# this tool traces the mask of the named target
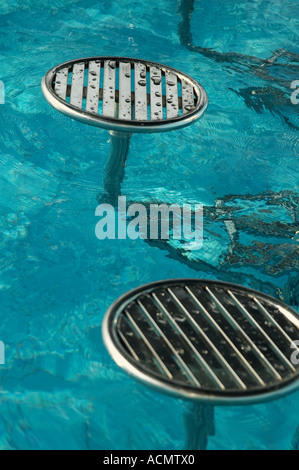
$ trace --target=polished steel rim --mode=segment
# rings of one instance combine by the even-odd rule
[[[121,132],[159,132],[182,128],[189,125],[201,117],[207,106],[208,102],[207,94],[202,86],[190,76],[171,67],[145,60],[120,57],[92,57],[69,61],[54,67],[46,73],[42,81],[42,90],[47,101],[57,110],[72,118],[91,125]]]
[[[184,398],[217,404],[235,405],[262,402],[283,396],[297,389],[299,385],[299,366],[291,363],[292,342],[299,339],[299,317],[295,312],[281,302],[267,295],[238,285],[207,280],[185,279],[177,279],[147,284],[127,293],[118,299],[110,308],[106,314],[103,323],[103,337],[106,347],[117,364],[128,373],[143,383],[160,391]]]

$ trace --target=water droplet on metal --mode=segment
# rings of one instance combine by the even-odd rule
[[[185,322],[186,318],[182,316],[175,315],[174,317],[175,321],[181,322]]]
[[[138,83],[140,86],[146,86],[146,81],[144,80],[139,80]]]
[[[161,93],[159,92],[155,92],[155,96],[157,97],[161,97]]]
[[[156,106],[161,107],[161,103],[159,101],[158,103],[157,101]]]
[[[126,99],[125,100],[126,103],[130,103],[130,99],[128,98]]]
[[[140,72],[140,77],[142,78],[146,78],[146,72]]]
[[[155,85],[160,85],[161,81],[161,78],[157,77],[151,77],[151,79]]]
[[[190,110],[194,109],[194,106],[190,105],[186,105],[185,108],[187,111],[192,111]]]
[[[116,62],[114,61],[109,61],[109,63],[108,64],[111,69],[115,69],[116,67]]]
[[[125,72],[125,77],[127,78],[131,78],[129,77],[131,76],[129,72],[127,72],[126,74]]]
[[[166,324],[167,322],[167,321],[161,312],[157,312],[156,317],[157,317],[157,321],[162,324]]]

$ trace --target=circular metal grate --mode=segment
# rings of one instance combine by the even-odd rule
[[[42,89],[46,99],[53,107],[70,117],[92,125],[123,132],[153,132],[166,131],[187,126],[199,118],[207,107],[208,98],[204,89],[195,79],[173,68],[153,62],[130,58],[112,57],[95,57],[68,61],[49,70],[42,81]]]
[[[293,341],[299,340],[299,318],[297,314],[278,300],[256,291],[232,284],[212,281],[189,279],[178,279],[147,284],[127,293],[116,301],[107,312],[103,324],[103,338],[108,350],[118,365],[138,379],[148,385],[183,398],[195,399],[222,404],[234,404],[259,402],[288,393],[299,386],[299,364],[292,364]]]

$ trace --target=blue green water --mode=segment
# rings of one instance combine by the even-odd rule
[[[298,311],[299,299],[298,248],[299,233],[298,192],[298,106],[291,103],[291,82],[299,79],[298,22],[298,4],[290,0],[193,1],[158,0],[154,2],[125,0],[2,0],[0,7],[0,78],[5,86],[5,104],[0,104],[0,339],[5,343],[6,365],[0,365],[0,449],[181,449],[183,445],[182,403],[146,389],[120,371],[105,351],[101,337],[101,322],[106,309],[120,294],[143,283],[165,278],[190,277],[217,279],[240,283],[279,297]],[[110,148],[109,133],[70,120],[52,109],[43,98],[40,87],[41,78],[49,68],[66,60],[95,55],[116,55],[143,58],[171,65],[197,78],[208,91],[210,105],[202,120],[188,128],[166,134],[134,135],[121,191],[131,201],[189,203],[202,203],[205,207],[203,248],[197,252],[183,252],[170,243],[155,244],[141,240],[98,240],[95,236],[97,199],[103,190],[103,172]],[[216,429],[208,444],[209,449],[290,449],[299,447],[299,394],[272,403],[249,407],[216,409]]]

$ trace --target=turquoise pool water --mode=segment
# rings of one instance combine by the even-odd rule
[[[158,0],[154,2],[125,0],[2,0],[0,8],[0,79],[5,85],[5,104],[0,104],[0,296],[1,314],[0,339],[5,343],[6,365],[0,365],[0,449],[181,449],[183,445],[182,403],[146,389],[120,371],[105,351],[101,337],[101,322],[106,309],[119,295],[138,285],[163,278],[200,277],[240,283],[279,297],[298,311],[299,299],[298,252],[299,228],[298,197],[298,106],[291,103],[291,81],[299,80],[298,5],[292,0],[190,1]],[[206,89],[210,100],[209,108],[201,121],[186,129],[158,135],[135,135],[132,139],[122,190],[130,201],[178,203],[198,202],[205,205],[203,248],[196,252],[183,252],[172,243],[137,240],[98,240],[95,235],[97,201],[103,190],[103,172],[110,148],[108,132],[69,120],[52,109],[42,97],[40,79],[49,68],[66,60],[93,55],[116,55],[144,58],[174,66],[199,80]],[[209,439],[208,449],[299,449],[299,393],[266,405],[235,408],[216,408],[216,434]]]

